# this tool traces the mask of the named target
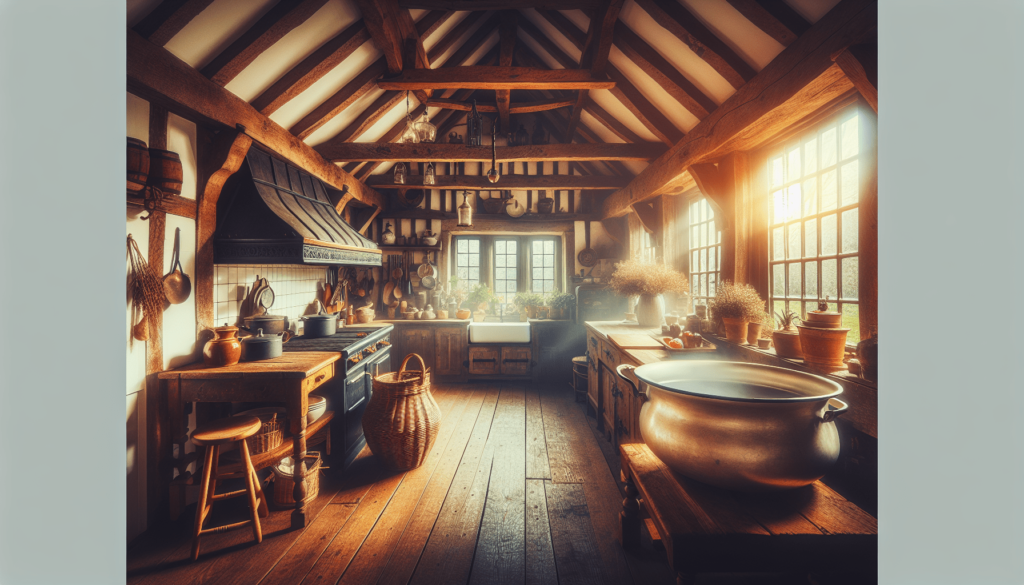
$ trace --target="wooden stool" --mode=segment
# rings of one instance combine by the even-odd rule
[[[589,365],[587,356],[572,357],[573,375],[573,384],[575,402],[585,402],[588,390],[588,371]]]
[[[198,559],[200,544],[200,536],[205,533],[222,532],[251,524],[254,537],[258,544],[263,540],[258,516],[266,517],[269,513],[264,495],[253,466],[245,439],[252,436],[260,430],[262,426],[260,419],[254,416],[246,417],[233,417],[215,421],[196,429],[192,434],[191,439],[194,445],[206,448],[199,498],[197,508],[192,549],[192,560]],[[251,519],[244,521],[203,530],[202,526],[212,507],[214,501],[240,496],[248,494]],[[243,467],[242,471],[218,474],[217,468],[220,445],[237,442],[243,459]],[[215,494],[216,483],[218,479],[246,477],[246,489],[220,494]]]

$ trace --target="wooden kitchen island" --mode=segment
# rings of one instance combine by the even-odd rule
[[[188,430],[185,424],[185,404],[192,402],[275,402],[285,404],[292,434],[292,457],[298,463],[293,497],[297,503],[291,519],[292,528],[304,528],[307,522],[305,472],[305,459],[308,437],[326,426],[331,417],[325,414],[307,428],[308,394],[334,377],[335,363],[342,355],[337,352],[291,352],[269,360],[242,362],[231,366],[210,368],[199,362],[159,374],[159,379],[164,380],[171,433],[170,445],[178,445],[180,454],[188,437]],[[175,518],[183,506],[184,490],[178,490],[178,497],[171,497],[171,517]],[[184,471],[190,459],[181,458],[177,464],[170,464],[179,469],[178,483],[187,483],[190,476]],[[165,476],[169,485],[173,478]],[[283,450],[280,457],[287,455]]]

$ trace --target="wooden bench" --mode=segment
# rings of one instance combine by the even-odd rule
[[[641,522],[649,518],[663,543],[668,559],[680,583],[692,583],[696,573],[797,572],[860,577],[857,582],[875,582],[877,570],[877,520],[819,481],[803,488],[771,493],[749,494],[727,491],[683,477],[671,471],[642,443],[620,444],[623,479],[626,483],[626,496],[620,516],[622,546],[626,548],[639,546]]]

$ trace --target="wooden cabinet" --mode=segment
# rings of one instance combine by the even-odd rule
[[[525,376],[530,374],[532,354],[530,347],[523,347],[505,346],[501,348],[501,372],[503,375],[516,376]]]
[[[414,353],[421,356],[428,368],[432,368],[434,355],[434,329],[425,327],[396,327],[392,335],[393,350],[396,369],[408,354]],[[411,365],[414,369],[418,369],[418,364]]]
[[[438,327],[435,332],[434,371],[437,376],[461,376],[463,372],[463,363],[467,358],[467,331],[464,327]]]
[[[600,420],[600,374],[599,370],[600,358],[600,353],[598,347],[599,342],[597,336],[592,332],[588,332],[587,341],[587,353],[589,365],[588,382],[588,402],[594,416]]]
[[[500,362],[501,354],[499,346],[470,346],[468,350],[468,374],[475,375],[491,376],[500,374]]]

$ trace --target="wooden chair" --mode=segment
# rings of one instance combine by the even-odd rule
[[[191,557],[195,561],[199,556],[201,534],[227,531],[251,524],[254,537],[257,543],[263,541],[259,517],[266,517],[269,513],[263,491],[251,461],[246,439],[259,431],[262,425],[260,419],[254,416],[232,417],[215,421],[196,429],[192,434],[191,439],[194,445],[206,448],[199,498],[197,508]],[[218,527],[203,529],[203,524],[211,509],[214,501],[240,496],[248,494],[251,519]],[[227,473],[218,473],[218,461],[221,445],[238,442],[238,448],[242,455],[243,463],[243,470]],[[215,493],[217,479],[239,478],[246,477],[246,489],[220,494]]]

